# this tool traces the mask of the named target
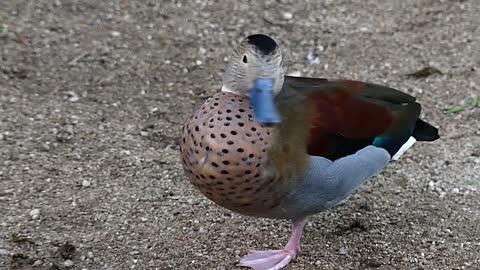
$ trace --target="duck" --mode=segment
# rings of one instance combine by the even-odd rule
[[[316,214],[333,208],[343,203],[367,181],[387,167],[389,163],[396,161],[417,142],[431,142],[440,138],[437,128],[420,118],[421,106],[412,95],[385,86],[359,81],[285,76],[282,52],[274,38],[263,34],[253,34],[244,38],[233,51],[224,74],[222,87],[202,104],[197,111],[187,118],[180,131],[180,156],[185,174],[193,186],[215,204],[242,215],[292,221],[293,227],[290,238],[283,248],[276,250],[250,250],[240,261],[238,265],[259,270],[274,270],[284,268],[299,255],[302,234],[309,218]]]

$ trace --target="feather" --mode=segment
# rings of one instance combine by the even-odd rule
[[[291,90],[301,94],[312,108],[310,119],[310,135],[307,144],[307,154],[324,157],[334,160],[352,154],[369,145],[385,148],[393,157],[412,135],[416,140],[433,140],[438,138],[438,132],[436,128],[419,119],[421,107],[412,96],[391,88],[374,84],[348,80],[331,80],[286,76],[282,93]],[[294,106],[302,103],[291,102],[291,94],[289,102],[280,103],[286,106]],[[282,98],[288,98],[288,94]]]

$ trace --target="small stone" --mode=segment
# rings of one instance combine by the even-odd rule
[[[0,256],[6,256],[10,254],[6,249],[0,249]]]
[[[256,231],[256,227],[252,225],[248,226],[245,230],[246,232],[250,234],[254,234]]]
[[[15,190],[13,189],[5,189],[7,190],[2,190],[4,191],[0,192],[0,195],[4,196],[5,195],[15,194],[14,193]]]
[[[78,153],[73,153],[71,156],[72,159],[78,161],[80,161],[82,158],[80,154]]]
[[[34,209],[30,211],[29,214],[32,219],[38,219],[40,214],[40,210],[38,209]]]
[[[459,191],[459,188],[453,188],[452,191],[452,193],[456,194],[459,193],[460,189]]]
[[[43,262],[40,260],[36,260],[32,265],[33,267],[37,267],[41,266]]]
[[[201,46],[199,50],[200,54],[205,55],[207,52],[208,51],[204,48],[202,47]]]
[[[313,65],[319,65],[321,63],[319,58],[317,57],[315,57],[311,62],[310,60],[310,64]]]
[[[282,15],[283,18],[287,20],[289,20],[293,18],[293,13],[289,12],[284,12]]]
[[[94,257],[93,252],[88,252],[87,255],[88,258],[92,259]]]
[[[45,143],[41,143],[39,147],[41,151],[47,152],[51,149],[50,148],[49,144]]]
[[[208,231],[202,227],[200,227],[198,232],[201,234],[204,234]]]
[[[343,255],[347,255],[348,254],[348,250],[344,247],[341,247],[338,252],[338,254]]]
[[[68,259],[69,260],[64,261],[64,266],[68,268],[70,268],[74,266],[74,262],[73,261]]]
[[[311,63],[309,64],[316,65],[320,64],[320,60],[319,57],[315,56],[315,55],[311,50],[307,55],[307,60]]]
[[[446,192],[442,191],[439,193],[439,197],[442,199],[446,196]]]
[[[86,180],[83,180],[82,182],[82,186],[85,187],[90,187],[91,185],[90,181]]]
[[[149,136],[148,135],[148,132],[144,131],[140,131],[140,136],[145,137]]]
[[[122,34],[120,32],[116,31],[112,31],[111,34],[113,37],[118,37]]]
[[[66,92],[68,99],[68,101],[72,102],[76,102],[80,99],[78,95],[77,93],[76,95],[76,93],[72,91],[67,91],[69,92]]]
[[[198,66],[202,65],[202,61],[200,60],[196,60],[196,65]]]

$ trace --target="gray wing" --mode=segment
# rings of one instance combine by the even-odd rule
[[[299,185],[293,189],[282,207],[284,213],[291,219],[299,219],[322,211],[335,206],[359,188],[364,182],[384,168],[390,162],[390,155],[385,149],[372,146],[367,146],[354,154],[332,161],[322,157],[310,156],[310,166]]]

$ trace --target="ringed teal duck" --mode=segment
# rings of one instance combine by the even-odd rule
[[[417,141],[433,141],[439,138],[437,129],[419,118],[421,106],[412,96],[384,86],[351,80],[333,80],[284,76],[281,51],[275,40],[265,35],[257,34],[246,37],[235,50],[226,70],[221,91],[208,98],[196,113],[187,119],[181,130],[180,148],[183,167],[192,184],[209,199],[223,207],[240,214],[267,218],[291,220],[294,224],[290,239],[282,250],[252,251],[241,260],[239,265],[251,267],[257,270],[273,270],[285,267],[300,252],[300,238],[308,217],[338,205],[361,186],[368,179],[379,172],[390,162],[397,159]]]

